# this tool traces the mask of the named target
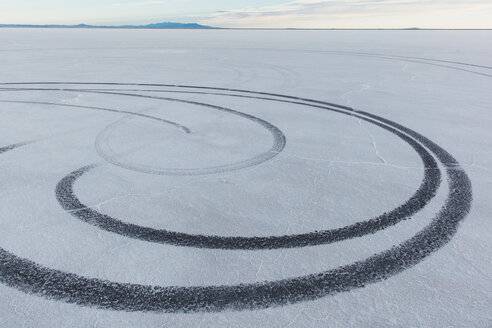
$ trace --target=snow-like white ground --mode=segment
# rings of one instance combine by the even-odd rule
[[[0,29],[0,83],[0,121],[0,150],[0,162],[0,274],[0,327],[492,327],[492,131],[492,31],[303,31]],[[160,311],[129,311],[134,301],[116,310],[95,294],[87,306],[82,304],[76,287],[64,285],[57,275],[70,273],[97,281],[157,286],[256,286],[333,270],[397,247],[428,227],[438,215],[454,190],[444,165],[425,143],[418,141],[437,161],[442,180],[433,197],[407,219],[367,234],[330,242],[274,247],[242,247],[237,238],[219,248],[212,242],[169,242],[116,233],[112,227],[97,226],[96,218],[115,218],[123,224],[187,234],[193,240],[196,235],[224,237],[260,237],[311,234],[374,219],[405,203],[418,190],[426,171],[418,153],[401,137],[360,117],[318,108],[319,103],[283,97],[285,95],[320,100],[375,114],[417,132],[439,145],[457,160],[470,179],[473,197],[469,214],[462,203],[457,211],[464,216],[456,231],[447,231],[451,240],[425,250],[425,257],[380,280],[369,277],[358,286],[294,302],[305,289],[285,285],[288,305],[256,293],[246,306],[239,293],[223,301],[228,304],[220,308],[220,297],[203,300],[191,298]],[[87,165],[94,165],[73,182],[73,194],[67,193],[63,179]],[[71,195],[92,210],[82,218],[67,198]],[[43,283],[31,270],[51,270]],[[147,309],[152,300],[140,299],[138,304]],[[347,284],[334,282],[335,289]]]

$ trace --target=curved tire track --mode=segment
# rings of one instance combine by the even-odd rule
[[[434,196],[440,184],[441,175],[436,162],[430,153],[417,142],[403,133],[377,121],[350,111],[342,111],[332,108],[323,108],[359,118],[386,130],[394,134],[410,145],[420,157],[424,165],[424,178],[419,188],[410,199],[396,208],[375,218],[341,228],[294,235],[259,237],[230,237],[203,235],[195,235],[171,231],[163,229],[157,229],[131,224],[89,208],[78,199],[73,190],[73,186],[77,179],[90,170],[94,168],[94,164],[79,169],[66,176],[56,185],[56,196],[61,206],[76,218],[110,232],[145,241],[189,247],[227,249],[273,249],[311,246],[330,243],[371,234],[396,224],[408,218],[423,208]],[[305,102],[304,106],[311,106]]]
[[[110,163],[127,169],[150,174],[163,175],[185,176],[214,174],[237,170],[261,164],[271,159],[279,154],[285,147],[286,143],[286,139],[282,131],[272,124],[255,116],[224,107],[194,101],[165,97],[155,97],[142,95],[117,92],[94,91],[79,89],[46,89],[32,88],[26,89],[16,88],[14,89],[2,89],[1,91],[67,91],[106,94],[163,100],[167,101],[183,103],[200,106],[232,114],[251,121],[261,126],[270,132],[273,138],[272,146],[268,150],[248,159],[229,164],[209,167],[184,169],[176,168],[162,168],[140,165],[133,165],[124,161],[114,154],[107,154],[101,145],[105,131],[113,126],[112,123],[97,136],[95,145],[98,153],[105,160]],[[63,104],[52,103],[48,102],[18,101],[0,100],[0,103],[19,103],[48,105],[100,110],[111,112],[129,114],[135,116],[156,120],[178,127],[186,133],[191,133],[190,129],[177,123],[159,118],[154,116],[128,111],[111,109],[99,107]]]
[[[315,299],[340,292],[347,291],[386,279],[415,265],[446,244],[456,232],[460,223],[466,216],[470,209],[472,201],[472,189],[470,180],[457,161],[445,150],[427,138],[399,124],[369,113],[336,106],[337,111],[349,112],[353,115],[359,115],[395,130],[412,139],[421,147],[426,147],[439,160],[446,170],[449,188],[448,195],[444,205],[432,220],[430,224],[411,238],[399,245],[361,261],[331,270],[309,275],[275,281],[227,286],[183,287],[173,286],[165,287],[113,282],[99,279],[93,279],[44,267],[0,248],[0,282],[25,292],[64,302],[115,310],[133,311],[179,312],[238,310],[263,308],[288,304]],[[330,110],[326,103],[313,100],[312,106]],[[301,98],[285,96],[284,99],[295,99],[297,103]],[[425,173],[439,171],[432,168]],[[10,150],[16,147],[3,147]]]

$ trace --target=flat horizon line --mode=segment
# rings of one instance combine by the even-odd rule
[[[0,28],[27,28],[50,29],[131,29],[140,30],[144,29],[163,30],[181,30],[179,29],[188,30],[393,30],[414,31],[437,30],[473,30],[480,31],[478,30],[487,31],[492,30],[492,28],[257,28],[253,27],[247,28],[219,27],[192,27],[194,28],[186,27],[147,27],[143,25],[141,27],[137,25],[133,26],[95,26],[89,25],[85,26],[75,25],[69,25],[65,26],[63,25],[55,26],[52,24],[42,25],[32,24],[34,25],[26,24],[0,24]],[[176,23],[179,24],[196,24],[194,23]]]

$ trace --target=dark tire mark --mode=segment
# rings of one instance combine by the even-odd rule
[[[261,237],[231,237],[200,235],[196,235],[146,227],[124,222],[119,219],[98,212],[81,203],[73,191],[73,187],[76,180],[94,167],[93,165],[84,167],[73,172],[63,178],[56,187],[56,194],[59,204],[72,215],[77,218],[107,231],[146,241],[180,246],[204,248],[233,249],[268,249],[289,248],[311,246],[330,243],[371,234],[398,223],[408,218],[423,208],[434,196],[440,184],[440,172],[436,162],[430,153],[413,139],[399,131],[377,121],[355,113],[337,110],[336,112],[359,118],[382,128],[394,134],[410,145],[419,155],[424,165],[424,178],[419,188],[412,197],[403,204],[394,209],[375,218],[350,225],[342,228],[312,232],[303,234]],[[334,110],[330,108],[323,108],[327,110]]]
[[[273,144],[268,150],[248,159],[229,164],[209,167],[184,169],[176,168],[159,168],[141,165],[134,165],[127,163],[115,156],[109,155],[103,151],[101,145],[101,132],[96,139],[96,149],[100,156],[110,163],[127,169],[151,174],[162,175],[187,176],[215,174],[242,169],[258,165],[267,161],[278,155],[285,148],[286,142],[286,138],[280,129],[268,122],[255,116],[228,108],[199,102],[180,99],[164,97],[155,97],[135,94],[116,92],[94,91],[87,91],[95,93],[136,97],[162,100],[196,105],[232,114],[251,121],[261,126],[270,132],[273,138]]]
[[[306,101],[334,107],[353,111],[353,109],[347,106],[338,105],[333,103],[322,101],[306,98],[287,95],[283,95],[275,93],[261,92],[257,91],[243,90],[231,88],[221,88],[201,86],[186,85],[168,84],[146,83],[125,83],[103,82],[61,82],[57,81],[55,82],[16,82],[0,83],[0,85],[95,85],[118,86],[142,86],[159,87],[182,88],[197,89],[219,91],[236,92],[241,93],[261,95],[272,96],[287,99],[302,101]],[[79,89],[74,89],[58,88],[56,89],[45,89],[43,90],[66,91],[79,91]],[[36,91],[36,88],[14,89],[5,88],[2,90],[20,90],[18,91],[31,90]]]
[[[19,143],[8,145],[9,146],[0,147],[0,154],[26,145],[31,143],[33,142],[25,142],[23,143]]]
[[[470,180],[457,161],[451,155],[438,145],[414,131],[386,119],[367,113],[348,109],[349,115],[361,116],[395,130],[428,148],[437,158],[446,169],[449,191],[445,204],[432,220],[430,224],[410,239],[391,249],[355,263],[315,274],[275,281],[227,286],[183,287],[173,286],[165,287],[113,282],[104,280],[88,278],[44,267],[0,248],[0,281],[11,287],[29,293],[65,302],[114,310],[133,311],[175,312],[214,311],[256,309],[289,304],[316,299],[340,292],[344,292],[386,279],[417,264],[431,254],[448,243],[469,211],[472,203],[472,189]],[[322,102],[313,100],[313,106],[333,111]],[[307,100],[289,96],[284,96],[288,99]],[[337,107],[337,111],[347,111],[347,108]],[[430,168],[426,172],[437,172],[438,170]]]
[[[141,117],[158,121],[174,126],[186,133],[191,133],[190,129],[184,126],[174,122],[157,117],[149,115],[129,111],[112,109],[108,108],[89,106],[65,104],[46,102],[25,101],[1,100],[0,99],[0,103],[11,103],[26,104],[45,105],[62,107],[66,107],[84,109],[88,109],[95,110],[104,111],[122,114],[127,114],[133,116]],[[20,91],[18,90],[8,90],[11,91]]]
[[[249,120],[261,126],[269,131],[273,138],[273,144],[268,150],[250,158],[230,164],[200,168],[181,169],[179,168],[159,168],[141,165],[132,165],[118,158],[118,156],[105,153],[100,145],[102,141],[101,133],[96,139],[96,150],[101,157],[110,163],[127,169],[145,173],[160,175],[188,176],[199,175],[214,174],[237,170],[261,164],[271,159],[279,154],[285,147],[286,139],[282,131],[272,124],[255,116],[224,107],[199,102],[173,98],[161,97],[155,97],[135,94],[75,89],[62,89],[66,91],[92,93],[128,96],[153,99],[190,104],[204,107],[232,114]],[[11,103],[20,103],[50,105],[99,110],[112,112],[129,114],[135,116],[157,120],[176,126],[185,132],[190,133],[190,129],[177,123],[162,119],[153,116],[127,111],[99,107],[59,104],[46,102],[12,101],[0,100],[0,102]],[[34,89],[36,88],[24,89],[19,88],[15,89],[2,89],[1,91],[63,91],[56,89]]]

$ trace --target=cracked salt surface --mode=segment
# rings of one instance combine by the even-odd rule
[[[287,249],[239,250],[181,247],[126,237],[81,221],[62,208],[55,197],[55,186],[65,175],[94,162],[99,166],[76,181],[74,192],[83,203],[100,212],[133,224],[188,233],[230,236],[280,236],[341,227],[385,213],[407,200],[419,186],[425,171],[418,155],[398,137],[364,121],[300,105],[265,100],[175,91],[203,91],[190,88],[144,86],[150,92],[138,91],[142,87],[117,85],[104,88],[155,96],[172,97],[226,107],[260,118],[278,127],[286,137],[286,147],[272,160],[246,169],[203,176],[158,176],[136,172],[106,163],[94,149],[94,139],[102,129],[123,117],[114,113],[63,107],[1,102],[0,147],[21,146],[1,153],[0,248],[49,268],[82,276],[118,282],[160,286],[196,286],[248,284],[310,275],[360,261],[404,242],[428,226],[446,201],[449,185],[444,176],[433,200],[409,219],[369,235],[323,245]],[[457,158],[472,181],[474,199],[472,208],[449,243],[413,267],[384,281],[310,301],[264,309],[178,314],[112,311],[54,301],[0,285],[0,326],[52,327],[217,326],[258,327],[436,326],[485,327],[492,322],[488,309],[492,304],[490,225],[486,219],[490,212],[491,124],[489,109],[491,101],[488,63],[491,50],[483,42],[486,32],[428,32],[403,39],[395,32],[293,32],[283,44],[276,43],[286,32],[211,31],[207,36],[197,31],[131,31],[131,37],[120,31],[0,30],[1,41],[16,40],[15,47],[1,52],[2,82],[31,81],[65,81],[166,83],[217,87],[293,95],[343,104],[398,122],[430,138]],[[271,135],[242,121],[188,105],[158,105],[158,101],[64,91],[0,91],[1,100],[38,102],[110,108],[149,115],[202,128],[205,138],[185,140],[171,129],[130,118],[107,145],[129,151],[125,160],[164,167],[216,163],[249,157],[271,144]],[[104,87],[83,85],[27,85],[18,88],[91,89]],[[48,291],[59,279],[51,271],[39,285]],[[349,42],[359,33],[363,36],[378,35],[378,42]],[[186,150],[206,144],[209,150],[196,156]],[[210,129],[235,126],[221,134],[210,134]],[[206,45],[213,37],[216,47]],[[424,47],[425,42],[433,42],[433,48]],[[278,60],[280,48],[286,56]],[[40,55],[48,51],[52,59]],[[181,149],[172,148],[179,141]],[[96,45],[103,40],[105,48]]]

